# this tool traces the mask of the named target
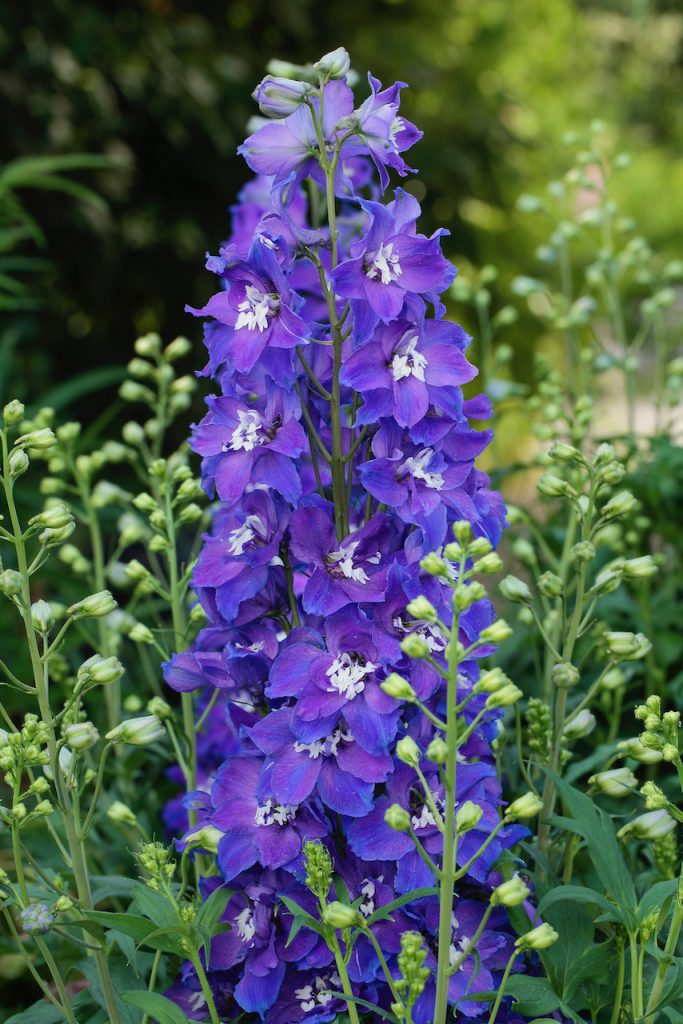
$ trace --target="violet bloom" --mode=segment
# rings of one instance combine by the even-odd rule
[[[228,252],[220,261],[212,263],[212,268],[222,273],[225,289],[212,296],[201,310],[187,306],[186,310],[197,316],[210,316],[232,330],[222,338],[226,356],[238,371],[247,372],[252,369],[266,348],[290,349],[309,340],[310,328],[294,311],[293,306],[299,299],[291,290],[277,256],[277,244],[265,235],[259,234],[255,238],[246,261],[241,259],[236,250],[231,261]]]
[[[400,93],[407,83],[399,82],[383,90],[381,82],[369,73],[368,79],[372,93],[349,118],[348,123],[356,128],[358,139],[351,139],[350,152],[369,153],[379,173],[381,191],[385,190],[389,182],[388,166],[403,176],[416,169],[407,166],[400,155],[422,138],[423,132],[399,114]]]
[[[384,755],[396,732],[399,713],[396,702],[379,688],[387,641],[365,616],[349,608],[337,612],[325,621],[326,650],[322,644],[322,638],[310,629],[293,630],[272,667],[265,694],[270,698],[297,697],[291,720],[292,731],[303,744],[332,735],[343,719],[353,739],[370,754]]]
[[[301,495],[301,483],[293,461],[307,446],[306,436],[299,422],[300,404],[296,394],[271,386],[263,413],[232,398],[210,396],[206,399],[209,411],[202,421],[193,428],[192,448],[203,456],[202,472],[204,485],[209,493],[215,486],[221,500],[231,505],[242,497],[248,484],[265,484],[293,503]]]
[[[311,110],[308,105],[302,105],[292,114],[284,119],[268,123],[258,128],[238,149],[238,153],[244,157],[247,163],[257,174],[274,175],[276,185],[293,174],[297,183],[310,173],[319,176],[320,172],[316,154],[319,150],[319,141],[316,133]],[[322,131],[326,150],[334,149],[339,133],[339,123],[351,114],[353,109],[353,93],[344,80],[328,82],[324,88],[323,118]],[[315,98],[310,100],[317,111],[319,100]]]
[[[397,222],[395,215],[389,208],[378,203],[361,201],[361,205],[371,219],[367,232],[351,246],[349,258],[341,263],[333,272],[332,277],[336,293],[341,297],[351,300],[355,334],[358,341],[363,341],[369,336],[378,318],[386,324],[400,315],[407,295],[422,295],[443,291],[453,279],[454,271],[441,252],[440,231],[430,238],[408,230],[408,226]]]
[[[386,780],[393,767],[393,760],[386,754],[371,754],[358,744],[342,719],[329,735],[305,743],[296,738],[291,726],[292,712],[288,707],[270,712],[252,728],[249,735],[259,749],[272,758],[272,792],[278,802],[299,804],[315,793],[327,807],[338,813],[356,817],[365,815],[372,809],[375,784]]]
[[[219,512],[215,521],[217,532],[212,536],[207,536],[193,575],[192,584],[196,591],[208,586],[218,590],[216,599],[219,610],[226,621],[232,621],[237,615],[241,603],[259,593],[266,584],[273,564],[281,565],[279,554],[280,546],[288,521],[289,510],[282,499],[263,490],[248,492],[238,506]]]
[[[262,772],[264,762],[258,757],[237,757],[227,760],[221,767],[212,788],[211,797],[213,809],[206,821],[224,833],[218,847],[217,863],[226,881],[231,881],[236,875],[257,863],[266,868],[277,868],[290,865],[300,856],[303,842],[324,836],[328,831],[328,827],[320,813],[312,806],[283,805],[266,793],[268,774]]]
[[[472,379],[477,371],[467,360],[462,351],[470,340],[459,325],[444,321],[424,320],[419,324],[400,319],[379,328],[371,341],[358,348],[344,359],[340,381],[364,396],[364,401],[356,416],[357,424],[373,424],[383,417],[393,416],[402,427],[413,427],[424,418],[430,405],[448,414],[459,386]]]
[[[339,542],[336,537],[333,506],[314,496],[302,501],[291,522],[291,549],[294,557],[306,566],[310,575],[304,588],[302,598],[304,611],[314,614],[330,614],[353,602],[365,603],[382,601],[384,597],[389,559],[398,546],[399,536],[395,525],[387,515],[376,515],[364,526]]]

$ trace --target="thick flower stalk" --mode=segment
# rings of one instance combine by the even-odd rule
[[[418,232],[419,204],[401,188],[384,201],[390,171],[407,174],[403,154],[422,134],[399,114],[401,83],[385,89],[370,75],[370,95],[358,108],[346,78],[348,55],[336,50],[310,69],[294,69],[291,79],[266,78],[255,94],[267,119],[239,148],[255,175],[233,212],[232,235],[207,265],[217,278],[217,291],[195,315],[204,317],[209,374],[220,389],[191,437],[207,492],[218,499],[212,534],[207,536],[192,582],[208,620],[192,650],[175,656],[165,667],[167,685],[182,693],[197,691],[201,715],[199,788],[168,808],[168,825],[182,831],[189,809],[196,819],[180,845],[215,855],[217,873],[203,880],[206,895],[224,881],[233,892],[223,917],[230,928],[214,938],[206,967],[215,1005],[209,1005],[194,966],[188,963],[171,994],[192,1018],[252,1013],[270,1024],[329,1021],[344,1012],[356,1023],[373,1005],[397,1020],[442,1024],[447,1019],[500,1019],[502,991],[519,954],[504,911],[529,895],[521,881],[494,899],[495,862],[524,832],[501,805],[491,746],[500,710],[521,694],[500,672],[480,678],[479,663],[508,632],[496,621],[477,575],[500,567],[493,550],[504,524],[504,506],[474,462],[492,436],[469,425],[491,414],[484,396],[465,400],[460,387],[477,373],[464,355],[470,338],[445,318],[440,296],[456,273],[441,252],[442,230],[429,237]]]

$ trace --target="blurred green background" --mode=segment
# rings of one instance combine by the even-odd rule
[[[679,0],[352,0],[322,3],[316,0],[235,0],[218,4],[200,0],[118,0],[114,3],[78,0],[0,1],[0,106],[2,110],[1,164],[20,156],[82,152],[111,155],[123,161],[117,169],[78,171],[74,179],[93,187],[107,202],[101,207],[57,192],[32,190],[21,197],[45,233],[48,266],[34,274],[32,295],[41,299],[38,309],[2,309],[2,392],[33,401],[81,371],[126,362],[136,333],[158,329],[167,340],[183,331],[198,339],[201,328],[182,311],[185,301],[200,305],[211,289],[203,267],[203,252],[215,249],[227,232],[228,208],[249,172],[235,152],[254,107],[250,94],[271,56],[304,63],[341,44],[347,47],[362,77],[369,68],[385,82],[402,79],[412,86],[404,95],[405,112],[426,134],[411,155],[421,172],[411,188],[424,203],[426,231],[443,224],[452,231],[446,249],[459,265],[494,262],[501,268],[500,289],[516,274],[533,272],[535,240],[514,210],[514,199],[565,170],[558,143],[565,130],[582,130],[596,116],[610,122],[621,145],[633,153],[635,167],[623,181],[625,210],[642,219],[651,243],[665,255],[675,254],[683,216],[683,10]],[[79,414],[88,416],[104,395],[80,400]],[[517,328],[520,348],[528,345],[522,320]],[[26,240],[22,252],[35,255],[36,245]]]

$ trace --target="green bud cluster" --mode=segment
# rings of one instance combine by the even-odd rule
[[[535,756],[536,762],[540,765],[547,765],[552,735],[551,711],[547,703],[536,697],[529,699],[525,715],[527,741],[529,749]]]
[[[392,1011],[399,1020],[405,1020],[405,1007],[411,1008],[424,990],[431,973],[429,967],[425,966],[425,961],[427,957],[427,950],[421,935],[416,932],[403,932],[401,936],[401,949],[398,955],[397,960],[400,976],[395,982],[395,986],[402,999],[402,1003],[392,1003]]]
[[[140,843],[135,854],[135,858],[143,872],[143,879],[150,888],[158,892],[163,891],[172,880],[175,872],[176,863],[171,859],[173,850],[158,842]]]
[[[305,878],[306,886],[320,901],[326,899],[329,893],[332,882],[333,870],[333,864],[329,851],[321,842],[308,841],[304,845]]]

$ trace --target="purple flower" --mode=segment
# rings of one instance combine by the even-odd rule
[[[297,396],[274,386],[270,389],[264,412],[233,399],[211,396],[207,400],[209,414],[193,429],[192,447],[204,457],[203,468],[204,485],[209,492],[215,487],[221,499],[231,505],[241,498],[248,484],[262,483],[270,487],[291,502],[296,501],[301,494],[301,485],[293,461],[306,447],[306,437],[298,420],[300,405]]]
[[[399,115],[400,93],[407,83],[398,82],[386,89],[382,89],[381,82],[368,73],[371,94],[351,116],[348,121],[356,128],[358,139],[351,142],[350,151],[369,152],[379,174],[381,190],[385,190],[389,182],[388,166],[403,176],[414,169],[407,166],[400,155],[422,138],[423,133],[414,125]]]
[[[378,328],[370,342],[358,348],[345,358],[340,378],[343,383],[363,395],[364,402],[356,416],[357,424],[373,424],[383,417],[393,416],[401,427],[413,427],[425,417],[430,406],[447,414],[452,410],[456,415],[460,411],[452,406],[458,387],[476,376],[476,370],[466,359],[462,350],[470,340],[459,326],[445,321],[425,320],[417,324],[400,319]]]

